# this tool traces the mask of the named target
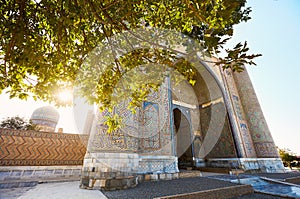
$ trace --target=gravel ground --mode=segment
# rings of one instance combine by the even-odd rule
[[[184,178],[173,180],[166,181],[146,182],[141,183],[135,188],[125,190],[109,191],[103,191],[103,193],[107,198],[112,199],[151,199],[155,197],[165,196],[193,192],[211,189],[226,187],[238,185],[233,183],[204,177],[196,178]]]

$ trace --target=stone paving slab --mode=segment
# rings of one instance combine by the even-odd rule
[[[0,199],[15,199],[19,197],[26,192],[32,188],[33,187],[23,187],[19,188],[14,188],[4,189],[0,189]]]
[[[36,187],[30,188],[17,188],[10,191],[11,190],[6,190],[4,189],[0,190],[0,198],[3,199],[16,199],[14,198],[23,199],[107,199],[102,193],[101,191],[97,190],[90,190],[80,189],[79,186],[79,181],[74,181],[72,182],[49,183],[42,184],[38,184]]]

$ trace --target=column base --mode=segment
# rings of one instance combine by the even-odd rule
[[[197,168],[206,168],[204,167],[217,168],[237,169],[241,169],[245,171],[243,172],[250,173],[283,173],[285,172],[283,164],[280,158],[226,158],[206,159],[202,159],[196,158],[195,160],[195,164]]]
[[[84,160],[84,164],[82,169],[82,173],[80,185],[81,188],[90,189],[113,190],[132,188],[136,186],[139,182],[152,180],[169,180],[178,178],[177,158],[173,156],[140,155],[136,153],[116,153],[98,152],[96,153],[87,153]]]

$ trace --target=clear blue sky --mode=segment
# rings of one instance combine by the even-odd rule
[[[263,111],[268,124],[276,144],[281,148],[288,148],[300,155],[300,107],[299,103],[300,99],[300,37],[300,0],[248,0],[248,6],[252,7],[251,20],[244,24],[241,24],[235,27],[235,34],[232,45],[239,41],[243,41],[247,40],[252,53],[260,53],[264,55],[256,60],[257,66],[251,66],[247,67],[249,72]],[[29,118],[34,108],[40,107],[46,103],[38,103],[31,101],[20,103],[20,100],[10,100],[6,97],[2,95],[0,98],[1,103],[0,114],[0,119],[10,116],[18,115]],[[64,127],[65,132],[77,132],[73,116],[72,108],[60,109],[61,120],[57,127]]]
[[[300,61],[300,0],[248,0],[247,6],[252,7],[251,20],[244,24],[240,24],[235,27],[235,34],[234,41],[242,41],[247,40],[252,53],[262,53],[264,55],[256,60],[257,66],[251,66],[247,67],[249,72],[258,97],[266,119],[276,144],[278,146],[282,148],[288,148],[300,155]]]

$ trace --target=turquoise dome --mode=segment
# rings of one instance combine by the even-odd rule
[[[59,112],[54,108],[50,106],[45,106],[37,109],[32,113],[31,120],[42,120],[55,123],[56,125],[59,119]]]

